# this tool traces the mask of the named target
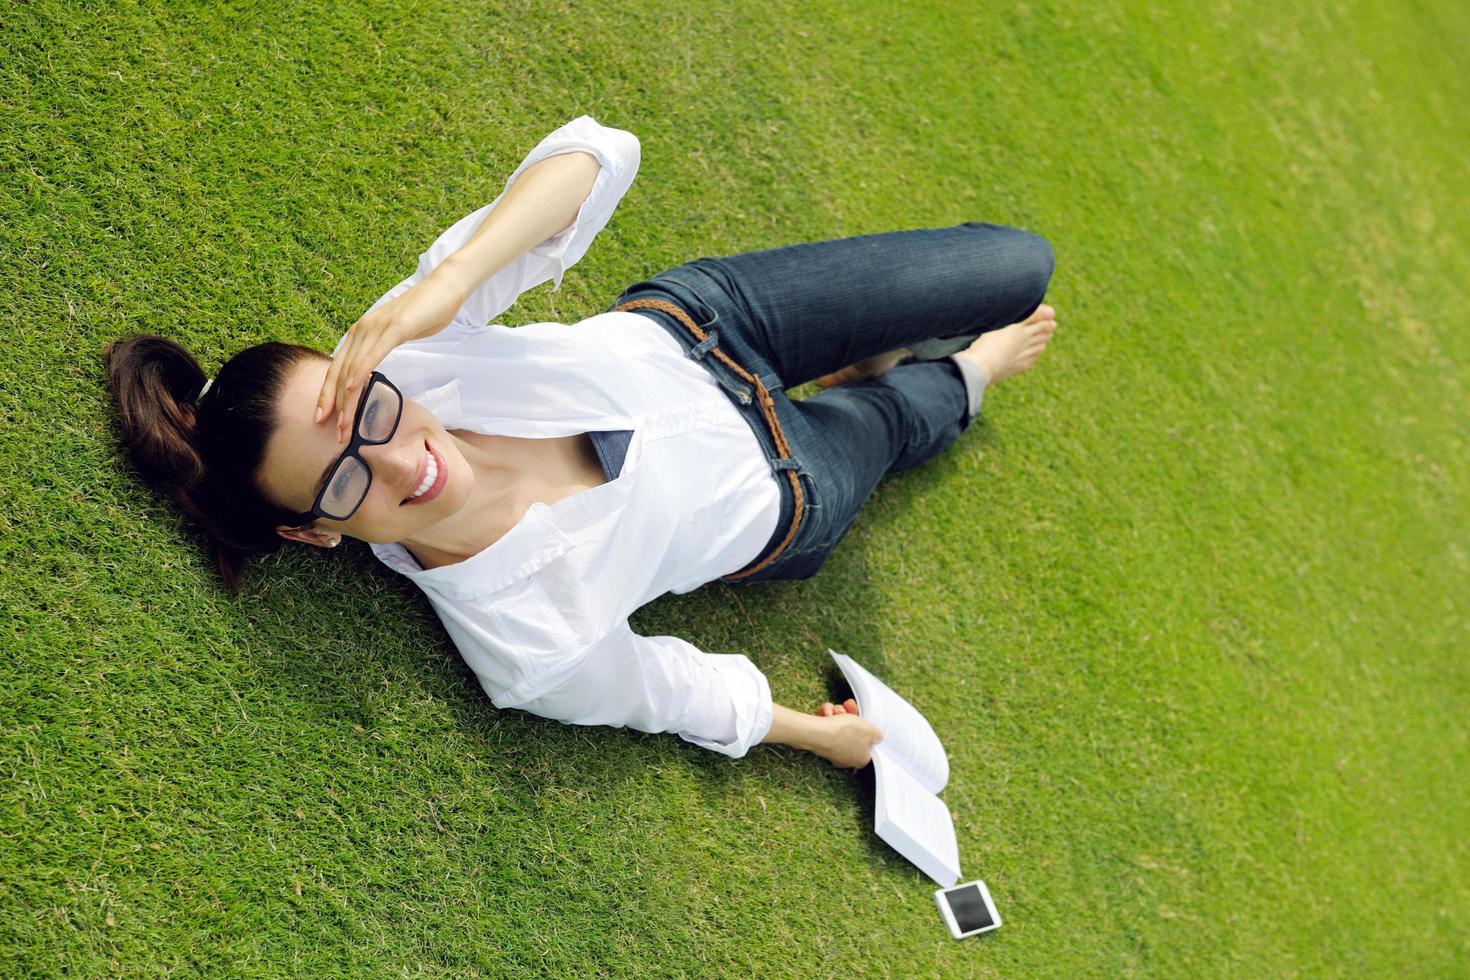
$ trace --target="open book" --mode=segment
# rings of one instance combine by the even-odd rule
[[[949,887],[959,880],[960,870],[956,839],[951,815],[937,795],[948,782],[948,760],[941,743],[927,720],[910,704],[848,656],[828,650],[852,688],[861,716],[882,730],[884,739],[872,748],[876,788],[875,833],[942,887]]]

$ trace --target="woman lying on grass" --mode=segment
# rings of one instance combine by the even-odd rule
[[[263,343],[236,354],[210,382],[192,355],[169,340],[138,335],[113,342],[106,362],[127,453],[143,477],[177,502],[206,532],[227,587],[236,591],[245,558],[293,542],[326,549],[354,537],[423,590],[493,702],[570,723],[666,732],[738,759],[757,743],[792,744],[847,768],[864,766],[881,734],[849,701],[806,715],[773,703],[765,676],[742,654],[709,654],[674,636],[638,636],[626,621],[631,611],[667,592],[687,593],[714,579],[732,583],[811,577],[841,539],[880,478],[936,456],[973,422],[985,387],[1029,368],[1056,329],[1054,310],[1041,304],[1054,263],[1049,245],[1032,233],[984,223],[878,234],[691,261],[626,289],[610,310],[572,324],[538,323],[512,330],[492,323],[525,290],[561,275],[586,252],[631,184],[640,159],[637,138],[582,116],[551,134],[515,169],[499,198],[452,225],[421,257],[416,271],[380,298],[327,355],[295,344]],[[784,391],[815,378],[822,391],[793,401]]]

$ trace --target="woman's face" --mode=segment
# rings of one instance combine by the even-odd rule
[[[389,543],[411,538],[459,510],[469,498],[475,474],[453,440],[429,411],[405,397],[400,421],[392,438],[382,445],[360,445],[358,452],[373,474],[366,497],[351,518],[342,522],[319,517],[311,527],[328,534],[340,534],[375,543]],[[269,440],[257,478],[267,496],[281,505],[302,513],[310,508],[326,476],[348,445],[338,441],[334,411],[319,423],[313,421],[318,396],[330,362],[315,358],[296,364],[279,400],[277,426]],[[425,493],[414,497],[429,471],[431,458],[439,476]],[[362,390],[350,391],[345,409],[348,419],[354,418]],[[291,539],[322,543],[305,536],[282,534]]]

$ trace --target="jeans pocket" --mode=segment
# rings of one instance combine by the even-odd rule
[[[828,511],[820,497],[820,492],[810,471],[803,469],[797,472],[803,493],[803,503],[802,520],[790,550],[795,555],[808,555],[825,552],[829,545],[830,530],[827,526]]]
[[[703,331],[720,322],[720,317],[715,305],[706,300],[701,291],[716,288],[705,277],[682,266],[656,277],[652,282],[678,298],[679,303]]]

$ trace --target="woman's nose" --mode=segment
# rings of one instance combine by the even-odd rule
[[[416,476],[425,452],[422,443],[409,439],[395,438],[386,444],[361,447],[360,451],[377,477],[395,486],[405,486]]]

